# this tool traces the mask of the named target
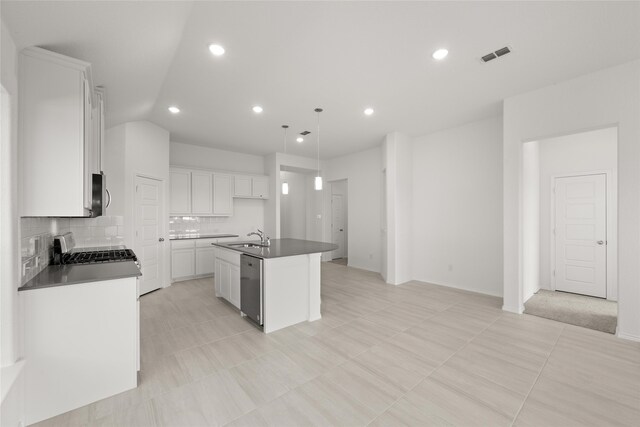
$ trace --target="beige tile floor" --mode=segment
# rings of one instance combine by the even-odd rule
[[[182,282],[141,298],[142,367],[139,387],[40,423],[46,425],[183,426],[231,425],[236,426],[414,426],[437,425],[478,426],[580,426],[637,425],[640,420],[640,344],[618,339],[610,335],[527,315],[518,316],[500,311],[500,299],[417,282],[395,287],[384,284],[377,274],[325,262],[322,268],[322,320],[298,325],[265,336],[238,315],[235,309],[214,297],[212,278]]]

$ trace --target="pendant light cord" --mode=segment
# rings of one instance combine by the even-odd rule
[[[282,125],[282,128],[284,128],[284,152],[286,155],[287,149],[287,137],[288,125]]]
[[[319,159],[320,151],[320,114],[323,110],[320,108],[316,108],[315,110],[317,113],[317,168],[318,176],[320,176],[320,157]]]

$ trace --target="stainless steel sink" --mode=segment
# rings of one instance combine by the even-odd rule
[[[265,245],[250,243],[234,243],[236,244],[231,243],[227,245],[230,246],[235,247],[254,248],[261,248],[266,247]]]

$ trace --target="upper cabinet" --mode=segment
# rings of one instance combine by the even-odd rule
[[[22,194],[21,216],[81,217],[90,215],[92,174],[100,172],[101,155],[98,134],[102,135],[103,121],[96,116],[103,114],[102,95],[96,98],[92,84],[90,64],[79,60],[38,48],[25,48],[20,54],[19,127]],[[52,184],[52,177],[62,188],[55,188]]]
[[[191,213],[191,173],[189,170],[173,168],[170,171],[170,214],[187,214]]]
[[[214,199],[213,206],[213,214],[216,215],[231,216],[233,213],[233,201],[232,197],[233,179],[232,175],[213,173],[213,185],[214,189],[213,194]]]
[[[243,198],[264,199],[268,198],[268,176],[237,175],[203,170],[170,167],[170,215],[219,216],[233,216],[233,198]]]
[[[212,174],[208,172],[192,171],[191,174],[191,189],[192,205],[191,214],[215,214],[214,209],[214,204],[212,194],[214,194],[212,183]]]
[[[234,179],[235,182],[234,187],[234,197],[252,197],[252,177],[248,176],[236,175]]]
[[[252,198],[269,199],[269,186],[268,177],[262,176],[236,175],[235,180],[234,197],[239,198]]]

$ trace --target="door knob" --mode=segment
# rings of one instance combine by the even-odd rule
[[[344,230],[342,229],[338,230],[341,232]]]
[[[163,238],[159,238],[158,241],[160,242],[164,242],[165,239]]]
[[[604,241],[602,240],[600,240],[596,242],[598,245],[603,245],[604,243]]]

